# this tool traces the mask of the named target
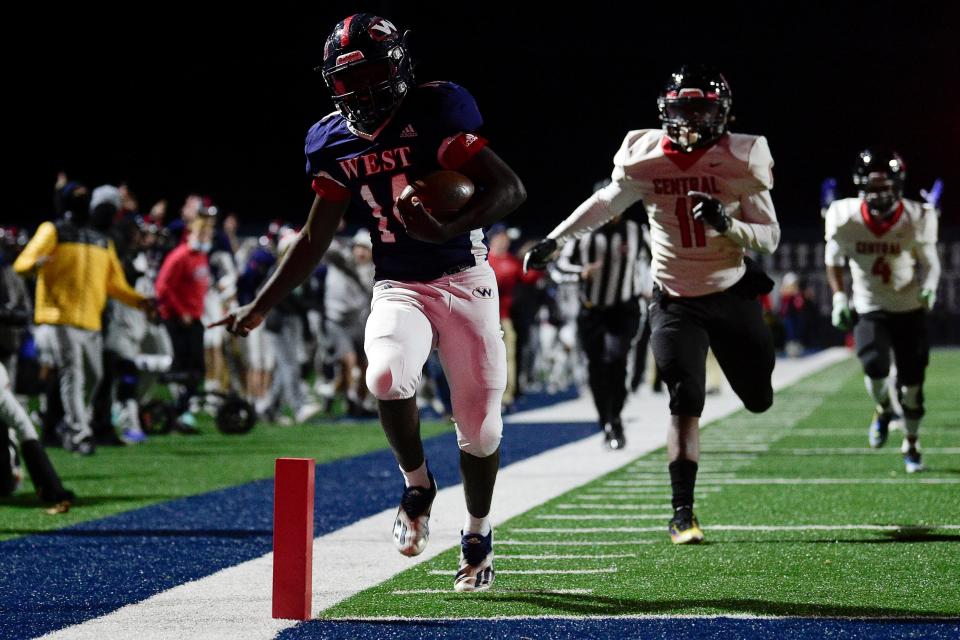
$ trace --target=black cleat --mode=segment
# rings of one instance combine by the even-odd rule
[[[615,418],[603,426],[604,435],[605,439],[604,443],[606,447],[612,450],[617,450],[622,449],[625,445],[625,439],[623,425],[620,418]]]

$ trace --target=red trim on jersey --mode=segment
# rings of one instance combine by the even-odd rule
[[[663,135],[661,142],[661,147],[665,156],[675,164],[683,171],[687,171],[708,151],[710,147],[699,148],[687,153],[675,147],[667,136]]]
[[[312,182],[312,188],[321,199],[332,202],[340,202],[348,200],[351,196],[350,190],[329,176],[316,176]]]
[[[437,156],[439,164],[446,170],[458,170],[488,144],[487,140],[475,134],[462,132],[447,139],[439,147]]]
[[[899,202],[895,211],[890,217],[884,220],[879,219],[871,215],[865,201],[861,201],[860,212],[865,225],[876,237],[881,237],[897,223],[903,213],[904,207],[902,200]]]
[[[340,43],[342,47],[346,47],[349,43],[350,37],[349,31],[350,25],[354,16],[351,15],[344,20],[344,24],[343,29],[341,34]]]

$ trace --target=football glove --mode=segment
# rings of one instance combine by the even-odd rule
[[[936,302],[936,291],[932,289],[924,289],[919,293],[919,298],[922,303],[927,311],[931,311]]]
[[[558,247],[558,243],[553,238],[546,238],[536,243],[524,256],[523,267],[524,274],[530,269],[543,270],[552,259]]]
[[[833,326],[842,331],[848,331],[852,326],[853,322],[853,318],[851,310],[849,306],[847,295],[843,292],[837,292],[833,294],[831,319]]]
[[[730,226],[730,218],[726,213],[723,204],[717,199],[706,193],[695,191],[688,191],[687,196],[693,199],[695,203],[692,210],[693,218],[698,221],[702,220],[709,224],[721,234],[725,232]]]

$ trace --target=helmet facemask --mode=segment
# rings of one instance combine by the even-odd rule
[[[704,96],[701,91],[683,89],[676,95],[671,92],[658,100],[660,119],[666,136],[686,153],[710,145],[725,133],[730,111],[730,100],[710,95]],[[682,96],[686,92],[698,95]]]
[[[880,220],[885,220],[891,217],[894,213],[902,195],[902,185],[899,181],[881,173],[871,173],[868,179],[858,183],[860,198],[865,202],[870,215]]]

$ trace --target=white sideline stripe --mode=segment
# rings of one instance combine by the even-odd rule
[[[63,640],[128,640],[135,629],[136,640],[183,640],[194,638],[268,640],[297,622],[271,619],[272,554],[267,554],[184,584],[91,620],[53,632],[43,638]],[[314,571],[313,612],[321,611],[458,545],[463,511],[462,484],[441,488],[434,503],[431,520],[432,542],[421,555],[411,559],[397,553],[391,537],[395,506],[313,540]],[[623,466],[665,445],[666,398],[647,394],[632,398],[624,415],[638,417],[627,425],[628,441],[627,449],[613,453],[603,449],[600,433],[502,468],[499,474],[492,513],[494,526]],[[778,361],[772,378],[775,391],[825,367],[850,358],[849,350],[839,348],[826,350],[803,359]],[[595,410],[588,393],[584,398],[508,417],[504,436],[509,438],[512,430],[524,428],[521,422],[572,422],[572,408],[579,402],[587,420],[595,421]],[[700,423],[704,425],[742,409],[742,403],[731,393],[722,393],[709,399]],[[518,487],[508,492],[502,487]]]
[[[549,514],[535,515],[536,519],[549,520],[652,520],[669,519],[671,515],[669,512],[658,514]],[[666,507],[659,507],[663,509]]]
[[[526,589],[503,589],[497,588],[496,590],[483,592],[484,596],[494,596],[500,594],[526,594],[549,595],[588,595],[593,593],[593,589],[564,589],[548,590]],[[412,595],[447,594],[453,594],[452,589],[419,589],[415,590],[395,590],[390,593],[395,596]],[[388,617],[352,617],[348,620],[365,621],[380,621],[384,622],[397,621],[410,621],[411,619],[428,621],[429,620],[451,620],[447,618],[441,618],[433,619],[413,617],[406,618]],[[347,620],[343,618],[332,618],[332,620]],[[475,618],[485,620],[486,618]],[[456,618],[460,620],[466,618]]]
[[[553,540],[531,540],[527,541],[511,540],[497,540],[497,547],[508,546],[616,546],[626,546],[638,544],[653,544],[657,541],[642,539],[631,539],[612,541],[608,540],[598,541]],[[503,557],[498,554],[497,557]]]
[[[606,567],[608,568],[588,569],[546,569],[524,570],[496,570],[496,574],[501,575],[578,575],[618,573],[617,567]],[[453,570],[430,570],[428,575],[443,576],[455,576],[457,572]]]
[[[496,560],[508,559],[519,560],[549,560],[572,559],[606,559],[629,558],[637,557],[637,554],[632,553],[612,554],[503,554],[497,553]]]
[[[660,503],[656,504],[623,505],[605,504],[564,504],[556,505],[556,508],[565,510],[588,509],[623,510],[636,510],[657,509],[661,510],[665,508],[665,503]]]
[[[928,525],[866,525],[844,524],[835,525],[819,524],[793,525],[719,525],[711,524],[705,527],[708,532],[712,530],[727,531],[760,531],[769,532],[804,531],[863,530],[892,531],[921,529],[930,530],[960,530],[960,524]],[[634,533],[665,532],[665,527],[570,527],[566,528],[510,528],[510,533]]]

